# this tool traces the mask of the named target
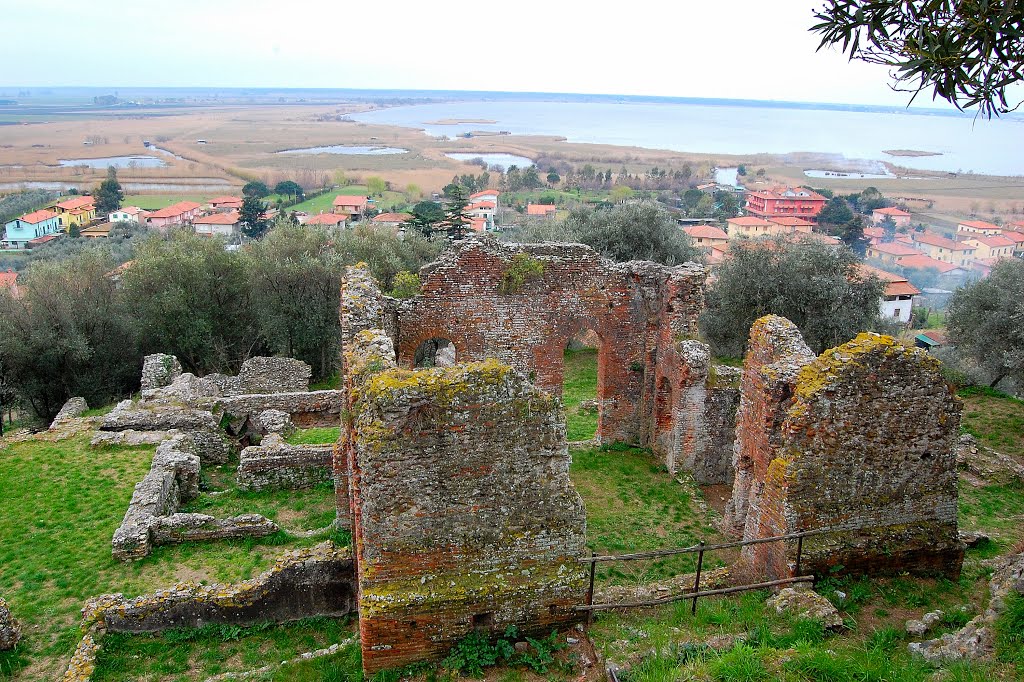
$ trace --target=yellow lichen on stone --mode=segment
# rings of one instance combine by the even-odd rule
[[[892,337],[863,331],[854,339],[840,346],[827,350],[810,363],[804,366],[798,373],[795,391],[798,398],[807,400],[812,398],[835,381],[847,366],[860,366],[858,360],[869,354],[879,352],[883,353],[901,352],[908,349]]]
[[[510,366],[493,359],[488,359],[483,361],[459,365],[454,367],[411,370],[397,369],[382,372],[370,379],[362,394],[365,399],[372,400],[383,397],[391,397],[395,392],[411,390],[431,395],[439,401],[446,402],[474,385],[496,386],[502,382],[511,370]]]

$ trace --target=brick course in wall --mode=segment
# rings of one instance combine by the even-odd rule
[[[569,457],[558,399],[531,385],[519,372],[495,360],[413,371],[394,368],[392,341],[380,329],[357,332],[346,346],[351,422],[344,443],[349,462],[364,669],[367,673],[440,657],[475,628],[498,634],[513,623],[524,633],[545,633],[580,620],[573,607],[584,602],[587,574],[577,559],[585,550],[585,511],[568,477]]]

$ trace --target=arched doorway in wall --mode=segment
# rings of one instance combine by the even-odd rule
[[[448,367],[453,366],[456,362],[456,349],[454,344],[450,339],[442,338],[429,338],[420,343],[416,350],[414,358],[414,368]]]
[[[567,440],[571,442],[589,440],[595,437],[599,425],[601,404],[599,397],[601,338],[591,329],[587,328],[582,330],[570,339],[563,352],[564,365],[563,374],[563,398],[566,414]]]

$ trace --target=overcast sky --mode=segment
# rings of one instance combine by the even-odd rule
[[[477,0],[360,2],[333,0],[0,0],[3,34],[0,44],[0,86],[159,86],[387,88],[532,91],[733,98],[904,105],[909,96],[890,90],[886,68],[849,62],[836,51],[815,52],[819,40],[807,31],[822,0],[655,0],[597,1],[521,0],[506,3]],[[934,106],[929,97],[921,96],[915,105]]]

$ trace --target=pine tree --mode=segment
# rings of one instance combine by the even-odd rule
[[[454,240],[463,239],[471,220],[465,211],[468,204],[468,195],[466,189],[459,184],[451,190],[449,201],[445,210],[445,222],[449,239]]]
[[[119,209],[122,201],[124,197],[121,185],[118,180],[115,167],[111,166],[107,170],[107,177],[94,192],[94,199],[97,212],[103,214],[108,214]]]

